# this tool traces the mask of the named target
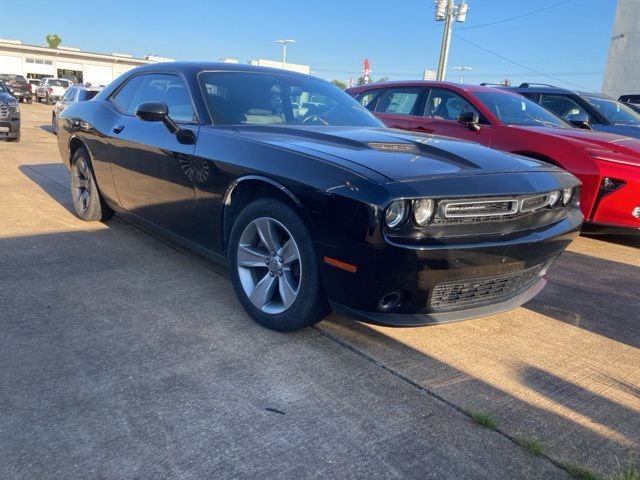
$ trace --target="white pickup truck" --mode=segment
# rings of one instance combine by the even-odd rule
[[[72,84],[69,80],[57,78],[46,78],[42,80],[42,85],[37,88],[36,93],[38,102],[44,102],[47,104],[51,104],[61,99],[66,91]]]

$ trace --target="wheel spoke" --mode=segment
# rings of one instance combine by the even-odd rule
[[[295,241],[291,238],[288,239],[278,253],[284,265],[287,265],[299,260],[299,253]]]
[[[292,305],[295,300],[297,296],[296,286],[294,284],[295,281],[292,276],[290,272],[284,271],[282,275],[279,278],[279,291],[284,307],[288,308]]]
[[[76,176],[72,177],[72,186],[75,188],[80,188],[87,189],[88,187],[88,181],[85,177],[84,179],[79,177],[80,176]]]
[[[268,272],[256,285],[249,298],[256,307],[261,309],[272,299],[277,283],[277,277],[271,276]]]
[[[261,218],[254,221],[257,232],[260,238],[269,251],[276,252],[280,249],[280,243],[276,228],[274,224],[270,219],[266,218]]]
[[[79,161],[78,162],[78,169],[80,173],[85,179],[88,178],[87,173],[87,167],[85,162],[83,161],[85,160],[81,160]]]
[[[79,202],[82,209],[85,210],[88,208],[89,200],[90,200],[90,196],[89,191],[85,190],[80,194],[79,198]]]
[[[267,267],[267,255],[261,250],[255,247],[250,246],[246,245],[240,245],[238,251],[237,258],[237,262],[239,266],[246,267]]]

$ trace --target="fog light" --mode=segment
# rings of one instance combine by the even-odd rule
[[[385,221],[386,225],[390,228],[394,228],[398,226],[403,223],[406,219],[408,210],[406,205],[406,201],[401,200],[392,202],[386,209],[385,214]]]
[[[413,218],[416,224],[420,226],[424,226],[430,221],[434,211],[434,201],[431,199],[421,199],[413,202]]]
[[[640,219],[640,206],[638,206],[634,208],[632,212],[632,216],[634,216],[636,218]]]
[[[625,183],[624,181],[608,177],[603,177],[600,186],[599,191],[599,195],[602,196],[606,194],[614,191],[621,187]]]

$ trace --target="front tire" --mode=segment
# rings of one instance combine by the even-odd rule
[[[103,200],[97,187],[91,167],[89,153],[83,148],[79,148],[73,155],[71,167],[71,192],[74,208],[78,217],[85,221],[102,221],[106,220],[112,216],[113,211]]]
[[[253,319],[265,327],[279,331],[293,331],[315,324],[330,311],[324,295],[315,251],[309,230],[297,214],[288,206],[274,199],[260,199],[249,204],[236,219],[231,232],[229,244],[230,273],[235,292],[244,308]]]

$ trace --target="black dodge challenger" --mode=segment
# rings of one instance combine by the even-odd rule
[[[316,323],[332,308],[360,320],[391,325],[420,325],[465,319],[503,311],[519,306],[537,294],[545,284],[545,273],[578,232],[583,218],[577,205],[579,184],[573,175],[540,161],[498,152],[473,143],[388,129],[345,93],[327,82],[305,75],[279,70],[237,65],[178,62],[143,66],[125,73],[90,101],[71,105],[60,115],[58,143],[61,156],[70,172],[73,203],[80,218],[89,221],[106,220],[114,211],[210,258],[227,263],[237,296],[249,315],[264,326],[285,332]]]

